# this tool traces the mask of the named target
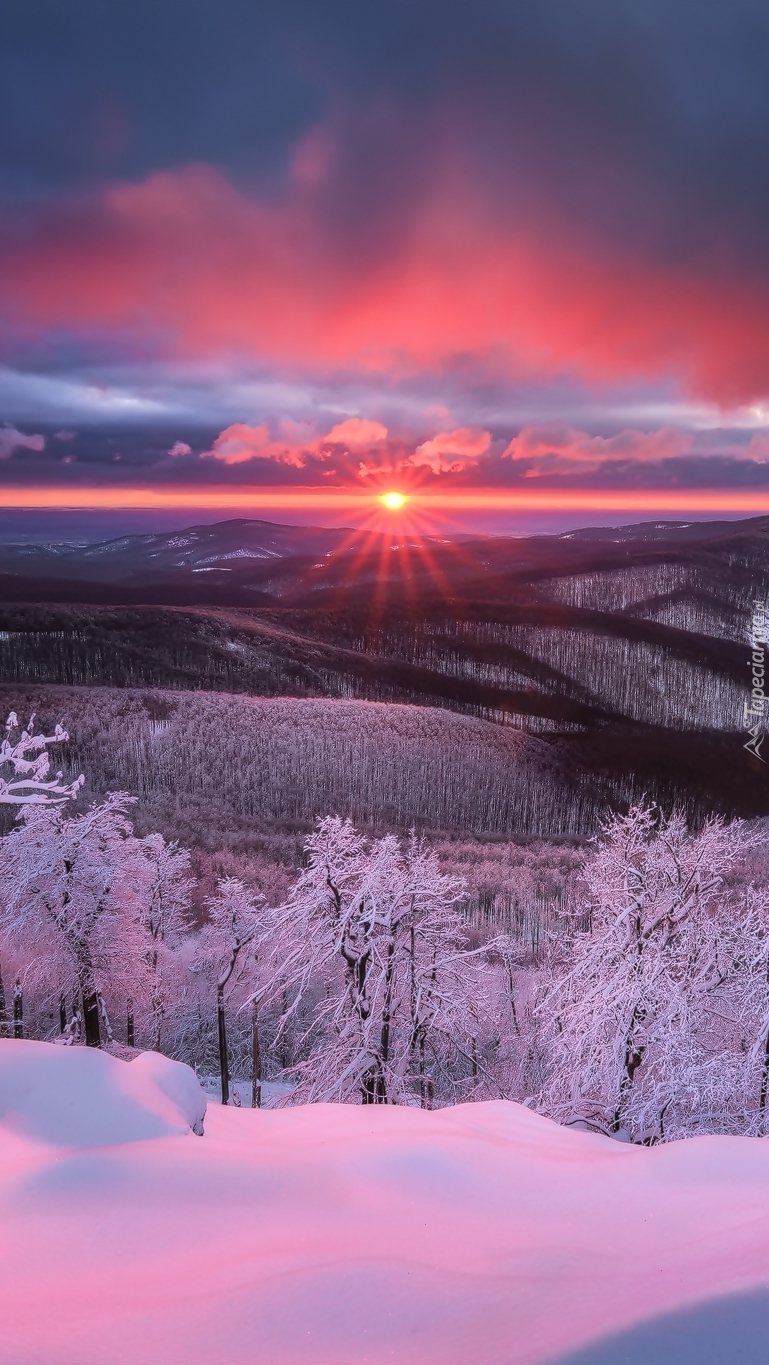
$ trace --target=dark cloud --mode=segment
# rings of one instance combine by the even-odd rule
[[[763,167],[769,150],[769,10],[755,0],[584,0],[513,3],[509,0],[391,0],[385,5],[362,5],[356,0],[289,0],[265,5],[246,0],[75,0],[5,0],[0,21],[0,185],[12,196],[86,187],[111,176],[134,178],[200,161],[254,187],[278,186],[289,170],[291,150],[305,133],[327,122],[348,128],[333,190],[339,212],[376,219],[409,195],[442,137],[477,166],[484,161],[512,199],[522,182],[542,181],[580,216],[609,215],[615,231],[638,232],[639,186],[645,190],[645,215],[670,250],[686,251],[686,237],[704,230],[685,205],[749,233],[769,212]]]

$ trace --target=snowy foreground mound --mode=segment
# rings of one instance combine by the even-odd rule
[[[769,1141],[713,1137],[644,1150],[565,1130],[511,1103],[479,1104],[439,1112],[323,1106],[267,1112],[211,1107],[202,1139],[189,1133],[202,1100],[189,1070],[155,1057],[125,1063],[84,1050],[0,1040],[0,1360],[5,1365],[183,1365],[483,1365],[554,1362],[565,1365],[719,1365],[768,1359],[769,1315]]]
[[[157,1053],[144,1053],[128,1064],[98,1051],[28,1041],[2,1040],[0,1050],[0,1156],[9,1136],[69,1148],[91,1148],[185,1134],[191,1129],[202,1132],[207,1100],[192,1070]]]

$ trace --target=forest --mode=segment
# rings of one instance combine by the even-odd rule
[[[0,679],[10,709],[16,695],[39,695],[46,685],[238,694],[254,697],[390,703],[444,710],[526,733],[547,744],[554,767],[571,771],[600,803],[650,798],[669,810],[679,804],[696,823],[713,810],[729,818],[769,815],[769,783],[761,763],[752,761],[739,744],[747,666],[744,644],[756,595],[769,591],[767,520],[736,524],[665,524],[579,532],[558,537],[391,540],[357,533],[234,521],[165,536],[132,536],[91,546],[1,546]]]
[[[682,814],[641,803],[601,818],[595,836],[553,844],[477,845],[435,837],[435,831],[377,832],[340,813],[319,814],[281,864],[253,851],[200,861],[176,839],[144,825],[141,792],[96,791],[85,775],[53,765],[72,742],[63,724],[41,730],[10,713],[0,754],[0,803],[17,816],[0,842],[0,1034],[106,1047],[124,1057],[151,1048],[187,1062],[219,1088],[223,1103],[289,1105],[315,1100],[440,1106],[470,1099],[513,1098],[563,1122],[647,1145],[701,1132],[766,1134],[769,1085],[769,874],[764,822],[725,822],[714,816],[692,830]],[[199,707],[186,715],[198,746],[192,781],[231,785],[238,755],[258,766],[264,755],[250,753],[263,714],[248,732]],[[285,710],[276,727],[297,722],[286,702],[261,703]],[[354,720],[355,735],[369,727],[370,703]],[[158,740],[168,735],[168,716],[151,721]],[[383,708],[396,736],[400,708]],[[106,750],[116,738],[109,726],[100,733]],[[141,774],[141,749],[127,745]]]
[[[318,531],[312,563],[306,533],[247,521],[31,555],[69,565],[58,597],[41,577],[26,599],[0,607],[0,705],[9,718],[0,757],[0,1034],[101,1047],[127,1058],[146,1048],[188,1063],[224,1103],[278,1106],[318,1100],[439,1107],[469,1099],[514,1099],[564,1123],[649,1144],[701,1132],[764,1134],[769,1083],[769,788],[764,765],[739,742],[748,673],[746,639],[758,581],[769,576],[765,521],[737,528],[646,527],[521,542],[371,546],[370,538]],[[30,554],[5,565],[28,586]]]

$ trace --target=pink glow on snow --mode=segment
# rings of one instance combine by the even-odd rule
[[[187,1365],[385,1365],[528,1365],[561,1360],[568,1351],[674,1310],[765,1285],[769,1242],[769,1146],[757,1139],[710,1137],[645,1149],[567,1130],[513,1103],[484,1103],[430,1113],[398,1107],[313,1106],[279,1111],[208,1110],[205,1136],[166,1136],[89,1148],[46,1148],[19,1135],[18,1112],[26,1101],[16,1096],[17,1120],[0,1117],[0,1218],[3,1264],[0,1280],[1,1361],[39,1365],[64,1358],[82,1365]],[[85,1110],[111,1102],[106,1088],[83,1084],[78,1097]],[[0,1042],[0,1115],[7,1090],[2,1063],[31,1044]],[[79,1068],[125,1065],[82,1051]],[[71,1062],[66,1050],[39,1044],[61,1070]]]

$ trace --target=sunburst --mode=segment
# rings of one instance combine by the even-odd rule
[[[402,509],[405,505],[407,501],[407,496],[401,492],[396,490],[390,490],[381,495],[379,500],[383,506],[389,510],[396,511]]]

